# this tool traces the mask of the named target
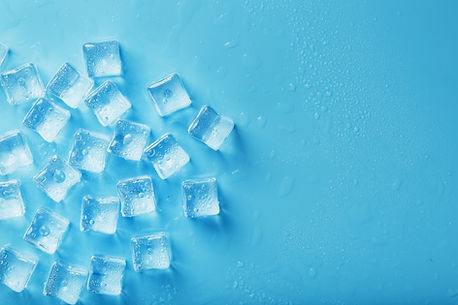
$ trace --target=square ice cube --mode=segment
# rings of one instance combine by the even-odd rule
[[[44,287],[43,294],[56,297],[68,304],[75,304],[78,300],[83,286],[84,286],[87,276],[87,271],[84,267],[67,265],[63,264],[59,262],[55,262],[52,266],[47,280]]]
[[[83,44],[83,51],[87,66],[87,71],[89,76],[93,78],[98,77],[113,76],[117,76],[122,75],[122,63],[120,53],[120,44],[116,41],[104,41],[106,42],[88,43]]]
[[[155,234],[131,238],[131,243],[134,269],[138,272],[149,269],[165,269],[169,268],[171,260],[171,253],[167,236],[163,231]]]
[[[86,100],[87,105],[92,109],[102,126],[109,126],[128,110],[131,108],[131,104],[124,95],[120,92],[118,88],[112,81],[106,81],[102,84],[90,94]]]
[[[151,177],[147,176],[141,176],[128,179],[117,182],[117,189],[121,203],[121,214],[125,217],[131,217],[149,213],[155,211],[156,208],[155,199]]]
[[[86,97],[94,84],[93,80],[83,75],[71,65],[68,63],[64,63],[57,72],[47,86],[47,90],[48,94],[62,101],[70,107],[73,108],[77,108]]]
[[[33,157],[29,148],[21,132],[17,130],[13,130],[6,133],[0,139],[0,174],[3,175],[9,174],[13,172],[22,167],[30,165],[33,163]]]
[[[1,43],[0,44],[0,67],[1,67],[5,60],[9,52],[9,48],[5,45]]]
[[[43,97],[45,93],[42,82],[37,69],[34,64],[26,64],[11,70],[0,74],[0,82],[5,92],[9,104],[14,105],[23,103]]]
[[[203,179],[187,180],[182,182],[182,188],[184,203],[184,210],[185,216],[191,218],[216,215],[220,212],[216,178],[209,178],[207,179]]]
[[[27,127],[37,132],[46,142],[53,142],[61,131],[65,126],[70,118],[70,112],[67,110],[53,103],[46,99],[40,98],[33,105],[23,120],[23,124]]]
[[[118,120],[115,126],[113,138],[112,139],[108,151],[113,154],[128,160],[132,160],[137,161],[141,159],[143,152],[149,138],[150,131],[149,127],[143,124],[135,123],[130,121],[124,120]]]
[[[92,172],[99,173],[103,171],[105,167],[106,153],[107,147],[108,149],[109,139],[104,135],[92,132],[82,129],[76,131],[74,137],[74,141],[69,158],[69,164],[73,167]]]
[[[187,92],[184,87],[180,77],[174,73],[163,79],[153,84],[148,87],[148,91],[160,116],[164,117],[174,112],[187,107],[192,103]]]
[[[96,199],[88,195],[83,197],[81,212],[80,231],[95,231],[107,234],[114,234],[117,228],[117,224],[119,212],[119,200],[117,197],[99,198]]]
[[[69,189],[80,181],[81,177],[81,173],[68,165],[66,162],[59,157],[55,155],[50,160],[48,164],[41,172],[36,175],[33,179],[38,188],[42,189],[51,199],[57,202],[62,201],[65,197]]]
[[[0,219],[6,219],[10,218],[17,217],[24,215],[25,211],[20,189],[20,182],[17,180],[10,180],[8,181],[0,182]]]
[[[145,157],[150,161],[151,161],[157,173],[162,180],[166,179],[178,171],[190,161],[190,157],[178,143],[175,139],[171,134],[165,134],[146,148],[145,151]]]
[[[42,208],[43,209],[38,209],[31,223],[24,236],[24,239],[46,253],[53,254],[59,246],[64,234],[69,226],[69,220],[57,214],[46,209]]]
[[[36,266],[37,261],[34,257],[20,253],[13,249],[8,246],[5,247],[0,250],[0,281],[14,291],[19,292],[24,290]]]
[[[119,258],[104,256],[100,256],[92,256],[91,261],[90,272],[87,284],[87,289],[93,293],[111,295],[117,295],[121,294],[122,288],[122,280],[124,275],[124,271],[126,266],[126,262],[123,258]]]
[[[229,135],[234,128],[234,124],[232,120],[224,116],[219,115],[214,109],[210,107],[205,105],[200,111],[197,116],[191,124],[188,129],[188,133],[195,138],[200,141],[204,143],[214,150],[218,150],[225,140]]]

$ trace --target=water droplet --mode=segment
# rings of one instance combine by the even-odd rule
[[[64,182],[66,177],[64,172],[62,170],[56,169],[53,175],[54,180],[56,183],[60,183]]]

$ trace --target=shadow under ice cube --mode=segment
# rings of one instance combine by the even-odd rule
[[[14,105],[23,103],[37,99],[44,96],[45,91],[37,69],[34,64],[26,64],[11,70],[0,74],[0,82],[5,92],[9,104]]]
[[[29,280],[36,267],[37,261],[35,258],[28,255],[23,254],[13,249],[8,246],[5,247],[0,250],[0,281],[14,291],[19,292],[23,291],[26,287]]]
[[[167,236],[164,232],[160,232],[154,234],[132,238],[131,242],[133,259],[133,263],[135,271],[140,272],[149,269],[166,269],[170,267],[171,259],[171,252]]]
[[[76,304],[79,298],[82,289],[85,283],[87,276],[87,271],[84,267],[76,266],[66,265],[56,261],[52,266],[47,280],[44,287],[43,294],[56,297],[68,304]]]
[[[6,219],[10,218],[17,217],[24,215],[25,211],[20,189],[20,182],[17,180],[10,180],[8,181],[0,182],[0,219]]]
[[[92,256],[91,261],[90,272],[87,284],[87,289],[93,293],[111,295],[117,295],[121,294],[122,288],[122,280],[124,275],[124,271],[126,266],[126,262],[124,259],[112,257],[104,256]]]
[[[53,254],[57,249],[69,225],[69,220],[57,214],[46,209],[38,209],[31,223],[24,236],[25,240],[34,245],[39,249],[49,254]]]

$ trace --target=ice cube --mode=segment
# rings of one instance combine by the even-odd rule
[[[156,208],[155,199],[151,177],[147,176],[141,176],[128,179],[117,182],[117,189],[121,203],[121,214],[125,217],[131,217],[149,213],[155,211]]]
[[[0,82],[5,92],[9,104],[14,105],[23,103],[37,99],[44,96],[45,93],[42,82],[37,69],[34,64],[26,64],[11,70],[0,74]]]
[[[182,182],[182,188],[184,203],[184,210],[185,216],[191,218],[216,215],[220,212],[216,178],[209,178],[207,179],[201,179],[187,180]]]
[[[47,253],[52,254],[56,251],[69,225],[69,220],[55,213],[43,208],[37,210],[31,223],[24,236],[24,239],[34,245],[39,249]]]
[[[9,48],[5,45],[1,43],[0,44],[0,67],[1,67],[5,60],[9,52]]]
[[[47,89],[48,94],[62,101],[70,107],[73,108],[77,108],[86,97],[93,86],[93,80],[83,75],[68,63],[64,63],[49,83]]]
[[[117,228],[117,224],[119,212],[119,200],[117,197],[97,198],[97,199],[88,195],[83,197],[82,203],[80,227],[80,231],[95,231],[107,234],[114,234]]]
[[[102,84],[90,94],[86,100],[87,105],[92,109],[102,126],[109,126],[128,110],[131,108],[131,104],[124,95],[120,92],[118,88],[112,81],[106,81]]]
[[[103,171],[105,167],[106,151],[110,140],[104,135],[88,131],[83,129],[78,129],[74,136],[74,141],[69,158],[69,164],[73,167],[92,172],[99,173]]]
[[[20,182],[17,180],[10,180],[8,181],[0,182],[0,219],[6,219],[10,218],[17,217],[24,215],[25,211],[20,189]]]
[[[174,112],[189,106],[191,102],[187,92],[184,87],[179,75],[174,73],[148,87],[148,91],[151,97],[154,102],[156,109],[160,116],[164,117]]]
[[[143,152],[149,138],[150,131],[149,127],[143,124],[135,123],[130,121],[124,120],[118,120],[115,126],[114,135],[109,146],[108,151],[113,154],[128,160],[132,160],[137,161],[141,159]]]
[[[122,282],[126,265],[126,260],[119,258],[104,256],[100,256],[92,256],[91,261],[90,272],[87,284],[87,289],[93,293],[111,295],[117,295],[121,294],[122,288]]]
[[[224,116],[219,115],[214,109],[210,107],[205,105],[200,111],[197,116],[191,124],[188,129],[188,133],[195,138],[200,141],[204,143],[214,150],[218,150],[225,140],[229,135],[234,127],[234,124],[232,120]]]
[[[87,271],[84,267],[68,265],[56,261],[52,266],[47,280],[44,287],[43,294],[56,297],[68,304],[75,304],[78,300],[83,286],[84,286],[87,276]]]
[[[160,232],[154,234],[132,238],[131,241],[133,260],[134,269],[138,272],[149,269],[165,269],[169,268],[171,260],[171,253],[167,236],[165,232]]]
[[[81,173],[68,165],[66,162],[56,155],[51,158],[49,163],[40,173],[36,175],[33,179],[38,188],[42,189],[51,199],[57,202],[62,201],[65,197],[70,188],[79,182],[81,178]]]
[[[146,148],[145,151],[145,157],[150,161],[151,161],[157,173],[161,179],[166,179],[178,171],[190,161],[190,157],[178,143],[175,139],[171,134],[165,134]]]
[[[98,77],[113,76],[117,76],[122,75],[122,63],[120,53],[120,44],[116,41],[103,41],[105,42],[89,43],[85,43],[83,46],[83,50],[84,56],[86,60],[87,68],[88,75],[93,78]]]
[[[30,278],[35,269],[37,262],[36,258],[32,257],[32,256],[21,253],[10,247],[6,246],[0,250],[0,281],[14,291],[19,292],[23,291],[25,289]]]
[[[21,132],[17,130],[13,130],[6,133],[0,139],[0,174],[3,175],[10,174],[22,167],[30,165],[33,163],[33,157],[29,148]]]
[[[27,127],[37,132],[46,142],[53,142],[61,131],[65,126],[70,118],[70,112],[67,110],[53,103],[46,99],[40,98],[33,105],[23,120],[23,124]]]

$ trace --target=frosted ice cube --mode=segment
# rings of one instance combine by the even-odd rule
[[[225,140],[229,135],[234,127],[234,124],[232,120],[224,116],[217,114],[214,109],[208,106],[203,106],[197,116],[191,124],[188,129],[188,133],[195,138],[200,141],[204,143],[214,150],[218,150]]]
[[[29,148],[21,132],[17,130],[13,130],[6,133],[0,139],[0,174],[3,175],[9,174],[13,172],[22,167],[30,165],[33,163],[33,157]]]
[[[171,260],[171,253],[167,236],[165,232],[160,232],[154,234],[132,238],[131,241],[133,260],[134,269],[138,272],[149,269],[165,269],[169,268]]]
[[[190,161],[190,157],[178,143],[175,139],[171,134],[165,134],[146,148],[145,151],[145,156],[148,160],[152,162],[155,169],[157,173],[161,179],[166,179],[181,169],[185,165]]]
[[[110,295],[117,295],[121,294],[122,288],[122,280],[124,275],[124,271],[126,266],[126,262],[123,258],[119,258],[104,256],[100,256],[92,256],[91,261],[90,272],[87,284],[87,289],[94,293]]]
[[[43,209],[38,209],[31,223],[24,236],[24,239],[46,253],[53,254],[59,246],[64,234],[69,226],[69,220],[51,211],[41,208]]]
[[[113,138],[112,139],[108,151],[113,154],[128,160],[132,160],[137,161],[141,159],[143,152],[149,138],[150,131],[149,127],[143,124],[135,123],[130,121],[124,120],[118,120],[115,126]]]
[[[155,198],[153,189],[152,180],[149,176],[141,176],[128,179],[117,182],[117,189],[121,203],[121,214],[125,217],[130,217],[149,213],[156,210]]]
[[[81,173],[68,165],[66,162],[56,155],[51,158],[49,163],[40,173],[36,175],[33,179],[38,188],[42,189],[52,200],[59,202],[64,199],[66,195],[70,188],[79,182],[81,178]]]
[[[1,67],[5,60],[9,52],[9,48],[5,45],[1,43],[0,44],[0,67]]]
[[[201,179],[187,180],[182,182],[182,188],[184,203],[184,210],[185,216],[191,218],[216,215],[220,212],[216,178],[209,178],[207,179]]]
[[[24,215],[25,211],[20,189],[20,182],[17,180],[10,180],[8,181],[0,182],[0,219],[6,219],[10,218],[17,217]]]
[[[5,92],[9,104],[14,105],[23,103],[43,97],[45,93],[42,82],[37,69],[34,64],[26,64],[11,70],[0,74],[0,82]]]
[[[56,297],[68,304],[75,304],[78,300],[83,286],[84,286],[87,276],[87,271],[84,267],[67,265],[63,264],[59,262],[55,262],[52,266],[47,280],[44,287],[43,294]]]
[[[29,280],[36,267],[37,261],[34,257],[19,252],[8,246],[5,247],[0,250],[0,281],[14,291],[19,292],[23,291],[26,287]]]
[[[159,115],[163,117],[168,115],[174,112],[189,106],[191,102],[187,92],[184,87],[179,75],[175,73],[155,83],[148,87],[148,91],[150,95],[154,102],[156,108]]]
[[[88,195],[83,197],[82,203],[80,227],[80,231],[95,231],[107,234],[114,234],[116,230],[119,212],[119,199],[116,197],[98,198],[96,199]]]
[[[84,56],[86,60],[87,68],[88,75],[93,78],[95,77],[116,76],[122,75],[122,63],[120,53],[120,44],[116,41],[104,41],[106,42],[88,43],[83,44],[83,50]]]
[[[99,173],[103,171],[105,167],[106,151],[110,140],[104,135],[88,131],[83,129],[78,129],[74,136],[74,141],[69,158],[69,164],[73,167],[92,172]]]
[[[90,94],[86,100],[87,105],[92,109],[102,126],[109,126],[128,110],[131,108],[131,104],[124,95],[120,92],[118,88],[112,81],[106,81],[102,84]]]
[[[68,63],[64,63],[57,72],[47,86],[47,90],[48,94],[59,99],[72,108],[77,108],[89,93],[94,84],[93,80],[83,75]]]
[[[23,120],[23,124],[27,127],[37,132],[46,142],[53,142],[61,131],[65,126],[70,118],[70,112],[67,110],[53,103],[46,99],[40,98],[33,105]]]

